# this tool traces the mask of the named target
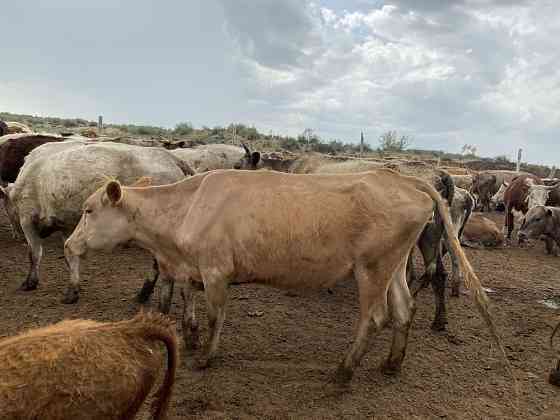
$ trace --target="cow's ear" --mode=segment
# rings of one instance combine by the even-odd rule
[[[546,208],[546,214],[549,218],[550,217],[553,215],[552,209],[548,208]]]
[[[0,187],[0,200],[5,200],[8,196],[8,194],[5,188],[1,186]]]
[[[121,201],[122,197],[122,189],[120,183],[117,181],[111,181],[107,184],[106,189],[106,193],[112,205],[116,205]]]
[[[259,152],[255,152],[251,153],[251,165],[255,167],[257,166],[261,158],[261,156]]]

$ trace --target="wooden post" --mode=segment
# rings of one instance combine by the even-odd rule
[[[103,126],[103,117],[100,115],[98,118],[98,133],[100,134],[102,132]]]
[[[233,124],[233,128],[232,143],[234,145],[236,145],[236,124]]]
[[[522,150],[521,147],[518,151],[517,161],[516,170],[518,172],[520,171],[520,167],[522,155]]]
[[[360,149],[360,157],[363,157],[364,143],[364,135],[362,130],[361,134]]]

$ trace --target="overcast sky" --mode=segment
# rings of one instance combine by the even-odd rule
[[[20,0],[4,2],[0,14],[0,111],[93,119],[101,113],[107,122],[161,125],[171,127],[181,121],[190,121],[196,126],[225,125],[233,121],[249,123],[266,132],[297,135],[309,126],[323,138],[358,142],[360,129],[374,147],[380,134],[393,128],[414,138],[414,147],[459,152],[463,144],[476,144],[481,155],[514,157],[517,147],[524,148],[524,160],[560,165],[560,1],[499,0],[393,0],[168,0],[160,3],[153,0]]]

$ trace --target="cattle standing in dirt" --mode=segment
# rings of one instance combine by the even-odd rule
[[[482,171],[474,176],[472,192],[478,195],[478,200],[481,207],[481,211],[485,211],[485,208],[488,212],[492,209],[490,207],[491,197],[498,192],[501,185],[505,182],[509,183],[515,178],[520,175],[525,175],[528,173],[522,172],[499,170],[491,170],[487,171]]]
[[[167,368],[163,382],[152,404],[153,419],[161,420],[165,418],[174,384],[178,355],[175,325],[162,315],[154,314],[140,314],[130,320],[118,322],[104,323],[87,320],[66,320],[50,326],[31,330],[0,341],[0,415],[1,419],[24,420],[111,420],[134,419],[158,378],[162,360],[159,348],[162,343],[167,351]]]
[[[556,207],[535,206],[529,210],[525,216],[523,223],[519,231],[518,236],[520,241],[528,239],[538,239],[542,236],[546,237],[547,252],[551,255],[553,247],[553,243],[560,247],[560,208]]]
[[[25,157],[35,148],[43,144],[51,142],[59,142],[65,139],[61,136],[42,134],[20,134],[11,136],[0,144],[0,183],[4,185],[15,182],[21,168],[23,166]]]
[[[1,192],[13,218],[20,224],[30,249],[31,268],[28,276],[21,286],[21,290],[35,290],[39,282],[39,268],[42,255],[43,239],[58,231],[63,232],[63,237],[70,234],[80,219],[82,205],[86,198],[94,192],[107,176],[117,178],[130,185],[141,177],[150,177],[155,185],[172,183],[194,173],[188,166],[163,148],[147,148],[122,144],[108,143],[83,145],[78,142],[71,146],[62,142],[45,144],[37,148],[29,155],[15,183],[11,184]],[[75,271],[71,276],[71,284],[67,287],[63,303],[75,303],[79,297],[79,274]],[[51,147],[55,152],[48,152]]]
[[[504,230],[507,230],[507,239],[511,239],[511,235],[514,228],[514,218],[513,209],[524,214],[528,212],[528,206],[527,202],[529,189],[532,185],[542,185],[541,179],[536,176],[531,174],[517,176],[507,188],[504,194],[505,216],[505,221]]]
[[[291,160],[287,172],[296,173],[310,173],[331,174],[354,173],[379,169],[380,165],[384,167],[392,169],[405,175],[418,176],[430,183],[451,206],[453,201],[454,187],[453,178],[446,172],[435,168],[422,162],[414,161],[405,161],[385,162],[367,161],[358,159],[339,162],[317,153],[310,153]],[[445,299],[445,291],[447,276],[441,253],[441,241],[443,233],[443,222],[436,216],[433,222],[429,224],[423,232],[418,243],[419,248],[422,254],[426,270],[424,275],[419,282],[420,286],[416,292],[428,284],[432,284],[435,300],[435,315],[431,328],[438,331],[446,329],[447,317]],[[414,283],[413,276],[413,260],[411,256],[407,267],[409,283]],[[269,162],[264,160],[262,165],[266,166]]]
[[[209,326],[209,339],[202,365],[206,367],[216,353],[224,319],[228,283],[233,279],[288,288],[332,287],[335,283],[353,277],[357,281],[360,300],[360,320],[355,340],[339,368],[337,378],[348,381],[365,353],[370,333],[379,332],[392,312],[393,342],[390,354],[384,366],[387,373],[399,372],[405,353],[409,329],[414,312],[414,303],[406,283],[406,268],[409,255],[434,213],[443,221],[445,232],[463,270],[467,287],[471,288],[479,310],[497,338],[488,310],[487,298],[454,233],[447,207],[438,192],[425,181],[386,170],[353,174],[327,175],[297,175],[266,171],[261,172],[226,170],[218,170],[195,176],[172,185],[138,188],[122,187],[119,182],[111,181],[92,195],[84,204],[82,218],[65,245],[65,255],[70,266],[90,249],[111,249],[121,243],[132,240],[152,252],[158,260],[163,280],[176,279],[183,282],[187,305],[183,331],[187,345],[191,345],[194,317],[192,283],[203,284],[206,297]]]
[[[174,155],[188,164],[196,173],[200,173],[218,169],[256,169],[260,160],[260,152],[251,152],[245,144],[241,147],[224,144],[208,144],[192,147],[194,148],[181,148],[171,151]]]

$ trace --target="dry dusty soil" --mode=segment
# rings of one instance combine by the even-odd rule
[[[466,249],[467,254],[485,286],[492,289],[493,312],[518,384],[518,395],[482,320],[467,295],[449,299],[449,333],[435,333],[430,330],[434,307],[431,289],[425,289],[418,295],[418,308],[411,332],[407,356],[401,374],[396,377],[386,377],[377,368],[389,352],[391,331],[387,328],[371,342],[370,350],[349,386],[343,387],[332,383],[333,372],[352,340],[358,312],[356,286],[353,281],[339,284],[332,295],[323,290],[295,294],[260,286],[231,287],[219,358],[206,372],[194,369],[193,355],[183,352],[169,419],[237,418],[241,419],[298,418],[455,419],[501,419],[560,419],[560,389],[547,384],[548,371],[556,364],[555,354],[548,346],[548,339],[559,314],[558,310],[546,307],[538,301],[560,294],[560,257],[546,256],[541,242],[522,250],[516,245],[502,249],[486,250]],[[151,258],[144,252],[134,248],[116,251],[112,254],[92,254],[84,266],[81,299],[76,305],[59,304],[68,277],[60,236],[47,239],[40,288],[32,292],[16,291],[29,269],[25,242],[13,240],[3,215],[0,219],[0,336],[7,336],[31,327],[42,326],[67,318],[87,318],[106,321],[130,318],[140,309],[134,298],[151,268]],[[175,293],[172,317],[181,316],[180,295]],[[198,295],[200,319],[205,320],[203,296]],[[503,215],[495,214],[492,218],[501,222]]]

